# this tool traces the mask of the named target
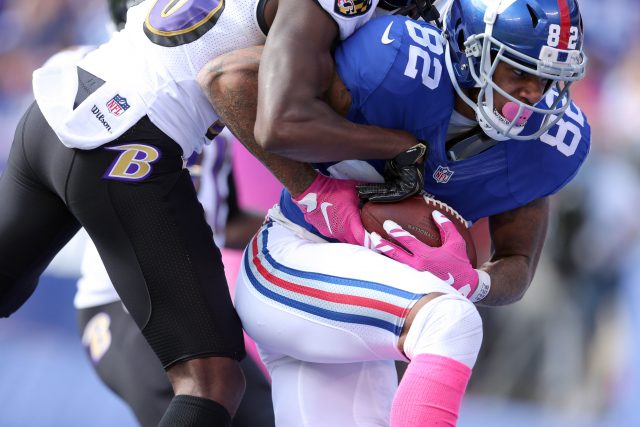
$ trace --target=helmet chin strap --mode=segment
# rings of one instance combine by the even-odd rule
[[[484,14],[485,30],[481,48],[480,71],[480,77],[485,77],[483,84],[476,103],[476,113],[477,119],[481,127],[486,134],[493,139],[502,141],[510,139],[497,129],[500,124],[499,117],[495,117],[496,114],[493,99],[494,89],[489,87],[487,80],[492,74],[492,67],[491,62],[486,59],[490,57],[490,46],[493,26],[497,17],[499,8],[502,1],[489,2]],[[499,120],[497,122],[488,118],[492,115]],[[481,80],[479,77],[476,81],[478,86]],[[474,70],[469,70],[474,74]],[[482,99],[484,94],[484,102]]]
[[[476,119],[483,132],[492,139],[499,141],[503,141],[511,139],[496,129],[496,126],[499,121],[497,118],[489,119],[489,114],[494,115],[493,108],[493,91],[490,87],[489,92],[485,92],[486,86],[482,88],[478,96],[478,101],[473,101],[460,86],[455,75],[451,59],[450,46],[448,42],[445,45],[445,64],[451,82],[458,96],[474,111]],[[489,107],[483,102],[482,108],[480,105],[485,93],[487,93]],[[475,86],[480,86],[477,82]]]
[[[510,139],[506,134],[506,130],[507,124],[501,122],[500,118],[495,110],[493,102],[493,91],[490,87],[488,91],[482,90],[480,91],[476,111],[476,117],[481,128],[489,137],[495,140],[502,141]],[[486,102],[482,100],[482,95],[486,93]]]

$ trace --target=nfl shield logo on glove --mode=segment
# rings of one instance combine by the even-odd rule
[[[454,172],[451,170],[446,166],[439,165],[433,174],[433,176],[434,180],[439,183],[445,183],[449,182],[449,181],[452,176]]]
[[[126,99],[118,94],[116,94],[112,99],[108,101],[106,105],[108,108],[109,112],[116,116],[120,116],[123,113],[129,108],[129,104],[128,104]]]

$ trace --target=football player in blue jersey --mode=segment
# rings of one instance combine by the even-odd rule
[[[443,17],[444,30],[403,17],[383,17],[367,23],[335,50],[337,77],[327,82],[321,98],[355,122],[405,130],[429,145],[429,154],[422,170],[425,192],[449,205],[471,221],[489,216],[493,250],[492,258],[475,269],[464,252],[464,244],[452,223],[439,213],[434,214],[445,244],[438,248],[427,247],[391,221],[384,228],[410,252],[375,235],[367,236],[358,223],[357,182],[362,197],[380,201],[395,200],[397,193],[381,181],[391,162],[352,160],[322,163],[334,154],[324,146],[309,147],[312,138],[299,133],[297,146],[275,150],[299,160],[318,158],[314,168],[267,153],[253,138],[258,48],[222,56],[201,72],[200,80],[221,117],[289,189],[269,213],[268,220],[246,250],[242,273],[237,283],[236,306],[246,331],[255,339],[272,376],[277,425],[359,425],[364,418],[391,426],[453,424],[481,343],[482,325],[474,304],[504,305],[521,299],[533,277],[542,248],[549,215],[549,197],[571,181],[586,158],[590,143],[590,128],[583,113],[570,99],[570,85],[585,74],[586,57],[582,51],[583,27],[576,0],[453,0]],[[397,390],[392,367],[386,360],[411,361]],[[335,242],[368,243],[374,250]],[[365,147],[354,158],[371,159]]]

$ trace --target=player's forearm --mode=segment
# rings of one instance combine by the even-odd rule
[[[491,279],[491,289],[489,293],[479,304],[489,306],[507,305],[519,301],[525,294],[534,276],[543,246],[546,234],[549,214],[549,203],[548,198],[541,198],[533,201],[524,206],[490,217],[489,221],[494,250],[491,260],[482,265],[481,269],[487,272]]]
[[[485,263],[480,269],[488,273],[491,279],[491,288],[489,294],[478,303],[478,305],[485,306],[500,306],[514,303],[522,299],[528,288],[535,272],[535,266],[531,266],[531,260],[523,256],[510,256]]]
[[[391,159],[419,142],[414,136],[406,132],[365,125],[356,124],[341,117],[323,101],[313,100],[296,103],[292,102],[278,114],[262,120],[256,128],[256,136],[260,144],[267,150],[298,161],[315,162],[336,161],[352,159]]]

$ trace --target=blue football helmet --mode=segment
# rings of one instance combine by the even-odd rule
[[[450,6],[443,14],[443,33],[447,39],[445,60],[449,74],[459,96],[474,109],[480,126],[491,137],[497,140],[516,139],[523,140],[536,139],[559,121],[569,104],[571,83],[582,78],[585,73],[587,59],[583,51],[583,28],[581,14],[576,0],[453,0]],[[532,106],[510,95],[493,81],[493,75],[499,62],[504,62],[524,72],[531,74],[547,81],[542,102]],[[526,119],[533,113],[539,113],[544,115],[540,129],[531,134],[521,135]],[[510,120],[494,107],[494,91],[505,97],[511,104]],[[479,88],[478,100],[473,101],[462,88]]]

